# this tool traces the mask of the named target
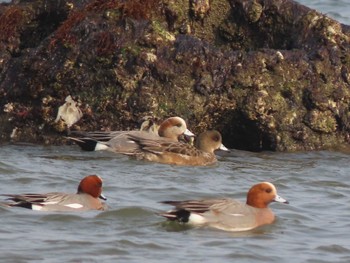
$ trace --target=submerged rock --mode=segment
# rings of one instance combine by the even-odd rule
[[[161,119],[175,114],[186,119],[191,130],[198,133],[206,129],[218,129],[223,135],[224,143],[227,147],[255,151],[265,150],[280,151],[313,150],[339,147],[349,145],[350,117],[350,83],[349,79],[350,57],[350,31],[348,27],[320,13],[289,0],[226,0],[222,1],[166,0],[121,0],[53,1],[37,0],[33,1],[15,1],[9,4],[0,4],[0,141],[5,142],[12,140],[39,143],[66,143],[64,137],[66,126],[55,122],[59,107],[65,102],[65,98],[70,94],[81,103],[80,107],[83,117],[66,122],[71,129],[92,130],[110,130],[139,128],[139,121],[146,116],[154,116]]]

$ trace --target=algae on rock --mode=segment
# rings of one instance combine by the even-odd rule
[[[76,0],[54,2],[35,0],[0,4],[0,141],[5,142],[10,140],[40,143],[65,143],[64,134],[54,121],[58,108],[69,94],[79,101],[83,116],[71,129],[100,130],[135,129],[143,117],[154,115],[160,119],[174,115],[180,115],[186,119],[191,130],[198,133],[206,129],[217,129],[222,133],[225,145],[232,148],[256,151],[266,150],[281,151],[314,150],[348,145],[350,138],[350,73],[350,29],[325,15],[288,0],[225,0],[221,1],[167,0],[88,0],[83,2]]]

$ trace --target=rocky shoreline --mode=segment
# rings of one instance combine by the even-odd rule
[[[67,124],[56,119],[59,107],[63,105],[67,97],[71,95],[83,115],[69,129],[86,130],[121,130],[138,128],[144,116],[154,116],[160,119],[177,114],[187,120],[190,129],[197,133],[207,129],[218,129],[222,134],[226,147],[252,151],[291,151],[332,149],[349,145],[350,139],[350,31],[349,27],[291,0],[228,0],[220,1],[198,0],[146,0],[119,1],[113,0],[57,1],[17,1],[0,6],[0,142],[26,142],[42,144],[66,144],[64,137],[67,131]]]

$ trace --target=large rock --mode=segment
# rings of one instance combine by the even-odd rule
[[[225,1],[191,0],[135,0],[121,1],[113,0],[23,1],[0,5],[0,141],[21,141],[39,143],[65,143],[64,136],[67,128],[62,121],[55,122],[59,107],[65,103],[65,99],[70,95],[76,100],[84,116],[70,129],[97,130],[133,129],[139,126],[139,120],[148,115],[156,116],[160,118],[175,115],[184,117],[194,132],[215,128],[222,132],[225,145],[232,148],[256,151],[262,150],[285,151],[325,149],[349,145],[350,118],[349,106],[350,98],[350,37],[349,28],[328,17],[294,2],[285,0],[229,0]]]

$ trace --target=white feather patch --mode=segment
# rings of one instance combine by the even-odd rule
[[[83,207],[84,206],[78,203],[72,203],[74,204],[70,204],[64,205],[64,206],[72,208],[78,209]]]
[[[36,205],[32,204],[32,210],[34,210],[39,211],[43,209],[43,207],[39,205]]]
[[[105,150],[109,148],[107,145],[101,143],[97,143],[95,147],[95,151],[104,150]]]
[[[193,213],[191,213],[189,217],[189,219],[188,223],[196,225],[205,224],[206,222],[205,218],[203,216]]]
[[[237,214],[234,213],[230,214],[230,215],[238,217],[243,217],[245,215],[241,214]]]

